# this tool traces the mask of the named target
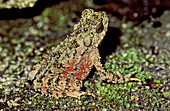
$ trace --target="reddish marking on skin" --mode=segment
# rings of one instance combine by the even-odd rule
[[[92,58],[93,62],[96,62],[96,58],[94,57]]]
[[[47,87],[42,87],[42,91],[45,95],[47,92],[46,91]]]
[[[90,70],[90,66],[92,65],[92,61],[91,63],[90,58],[91,53],[90,52],[88,53],[89,57],[88,55],[87,59],[84,57],[81,58],[81,62],[82,61],[79,65],[79,67],[80,71],[78,72],[76,72],[76,77],[81,80],[82,80],[82,76],[84,75],[85,77]],[[84,61],[84,65],[83,63]],[[86,71],[86,69],[87,69],[87,70]]]
[[[80,46],[77,50],[78,53],[81,54],[82,48]]]
[[[55,71],[57,70],[53,69],[51,71],[56,74],[60,73],[60,71]]]
[[[82,74],[83,76],[85,72],[85,68],[82,62],[81,64],[80,62],[79,67],[80,71],[78,72],[76,72],[76,77],[80,79],[81,81],[82,79]],[[81,60],[83,61],[83,57]]]
[[[99,40],[97,40],[97,45],[99,42]]]
[[[70,59],[70,64],[68,68],[66,62],[65,65],[66,68],[62,70],[61,71],[63,75],[64,73],[63,77],[67,77],[67,74],[72,72],[76,72],[74,70],[75,62],[78,60]]]
[[[79,54],[81,54],[83,48],[84,50],[85,46],[83,45],[81,45],[81,46],[77,48],[78,55]]]
[[[70,81],[72,89],[73,88],[74,89],[75,78],[76,77],[72,76]]]
[[[70,61],[69,68],[66,62],[65,65],[66,68],[60,71],[53,70],[53,72],[58,73],[62,73],[64,78],[68,76],[67,75],[70,73],[73,73],[75,72],[76,76],[78,79],[82,80],[82,76],[84,75],[85,77],[90,70],[90,66],[91,68],[92,62],[90,61],[91,59],[91,52],[89,52],[88,55],[87,60],[86,57],[82,57],[81,60],[81,64],[80,62],[79,67],[80,71],[76,72],[75,71],[74,69],[75,65],[75,64],[77,61],[78,60],[70,59]],[[84,65],[83,63],[84,61]]]
[[[88,53],[89,57],[88,55],[88,60],[85,59],[85,63],[87,62],[87,64],[85,64],[86,66],[89,70],[90,69],[89,65],[90,67],[92,65],[91,58],[91,53]]]

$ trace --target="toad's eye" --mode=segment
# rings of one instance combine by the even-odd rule
[[[104,29],[104,27],[102,21],[97,25],[96,30],[97,33],[101,33]]]

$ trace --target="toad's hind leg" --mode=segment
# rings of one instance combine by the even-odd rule
[[[57,99],[60,97],[66,97],[68,96],[80,99],[81,96],[84,95],[90,95],[95,96],[91,93],[81,91],[82,84],[82,80],[79,79],[72,75],[68,74],[67,77],[64,77],[62,73],[59,77],[53,76],[55,77],[51,77],[51,79],[48,79],[51,81],[47,82],[51,84],[48,84],[48,88],[49,87],[47,91],[47,93],[51,96],[55,97]]]
[[[33,83],[34,85],[34,89],[37,91],[41,91],[42,94],[52,96],[56,98],[57,100],[59,97],[63,97],[63,95],[62,95],[64,91],[66,82],[65,83],[65,78],[58,76],[59,75],[49,74],[47,71],[47,74],[43,75],[39,75],[38,74],[37,79],[35,79]]]

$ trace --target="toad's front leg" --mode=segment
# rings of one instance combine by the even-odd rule
[[[129,74],[124,76],[122,75],[117,71],[116,74],[109,73],[104,70],[100,61],[100,57],[98,49],[95,49],[94,53],[93,53],[91,58],[94,65],[99,73],[100,76],[102,80],[104,80],[108,82],[117,83],[124,83],[130,81],[141,81],[137,78],[131,78],[132,75],[136,74],[136,71],[133,72]]]

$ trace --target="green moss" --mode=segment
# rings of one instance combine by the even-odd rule
[[[130,109],[130,105],[131,106],[128,102],[126,105],[126,109]]]
[[[43,18],[44,17],[48,17],[51,10],[50,8],[46,8],[42,13]]]

